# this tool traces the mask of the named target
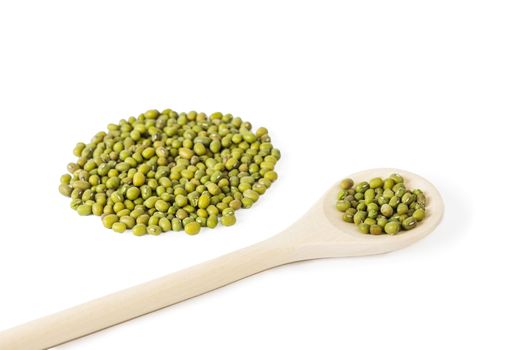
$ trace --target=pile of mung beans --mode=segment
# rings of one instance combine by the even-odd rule
[[[252,124],[230,114],[214,113],[210,115],[194,112],[180,113],[167,109],[162,112],[151,110],[115,124],[109,124],[106,131],[98,132],[89,143],[78,143],[72,152],[78,158],[76,162],[67,164],[68,173],[60,177],[59,193],[71,198],[71,207],[81,215],[100,215],[104,226],[120,233],[130,229],[137,237],[145,234],[156,235],[168,231],[184,231],[191,235],[197,234],[202,227],[215,228],[219,222],[226,227],[236,223],[235,211],[241,208],[250,208],[278,177],[274,169],[281,152],[272,145],[268,130],[263,126],[252,132]]]
[[[385,179],[379,177],[358,183],[354,187],[354,181],[348,178],[341,181],[336,204],[336,208],[342,213],[342,218],[345,222],[357,224],[360,233],[378,235],[384,233],[394,235],[403,230],[409,230],[415,228],[425,217],[426,197],[420,189],[408,190],[405,185],[403,177],[398,174],[393,174]]]

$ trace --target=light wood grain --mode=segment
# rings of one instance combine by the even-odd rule
[[[426,218],[421,225],[410,231],[393,236],[385,235],[374,236],[361,234],[354,225],[343,222],[334,205],[338,188],[337,183],[297,222],[282,232],[264,241],[243,249],[163,277],[86,303],[13,328],[0,333],[0,350],[28,350],[49,348],[182,301],[218,288],[261,271],[284,264],[298,261],[321,258],[358,256],[384,253],[400,249],[409,245],[424,237],[435,229],[443,216],[444,208],[442,198],[434,186],[426,180],[414,174],[399,169],[374,169],[350,175],[356,182],[366,180],[376,176],[384,177],[394,172],[400,173],[404,177],[409,188],[421,188],[425,193],[428,200]]]

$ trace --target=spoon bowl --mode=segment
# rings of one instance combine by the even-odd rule
[[[385,253],[403,248],[423,238],[435,229],[443,216],[444,208],[441,196],[432,184],[418,175],[397,169],[374,169],[357,173],[350,176],[356,183],[376,177],[386,177],[393,173],[398,173],[403,176],[407,187],[421,189],[427,197],[426,218],[414,229],[400,232],[396,235],[369,235],[360,233],[354,224],[344,222],[335,207],[338,184],[332,186],[318,202],[297,222],[282,232],[264,241],[192,267],[168,275],[103,297],[10,329],[0,333],[0,349],[21,350],[46,349],[98,331],[210,291],[259,272],[281,265],[298,261],[322,258],[359,256]]]
[[[441,221],[444,211],[443,201],[438,191],[429,181],[418,175],[399,169],[380,168],[363,171],[349,176],[356,184],[362,181],[367,181],[375,177],[385,178],[394,173],[398,173],[403,177],[407,188],[420,189],[425,193],[427,199],[425,219],[414,229],[407,231],[401,231],[395,235],[384,234],[376,235],[361,234],[356,225],[344,222],[341,218],[342,214],[336,210],[335,205],[337,194],[340,189],[338,183],[332,186],[324,195],[309,211],[306,215],[281,234],[292,240],[298,240],[293,244],[297,249],[296,260],[333,257],[345,257],[380,254],[403,248],[421,239],[433,231]]]

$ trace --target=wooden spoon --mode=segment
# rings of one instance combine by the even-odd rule
[[[403,170],[391,169],[374,169],[357,173],[350,176],[355,182],[365,181],[377,176],[386,177],[392,173],[398,173],[403,176],[408,188],[419,188],[424,191],[427,198],[426,217],[422,223],[414,229],[394,235],[366,235],[357,231],[356,226],[342,221],[340,213],[334,208],[339,184],[332,186],[320,200],[297,222],[282,232],[262,242],[172,274],[115,293],[16,327],[0,333],[0,349],[18,350],[45,349],[95,332],[210,291],[259,272],[284,264],[305,260],[322,258],[360,256],[385,253],[405,247],[424,237],[435,229],[443,215],[444,208],[441,196],[433,185],[421,177]]]

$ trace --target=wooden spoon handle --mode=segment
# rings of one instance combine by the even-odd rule
[[[19,350],[46,349],[95,332],[182,301],[218,288],[258,272],[289,262],[288,250],[281,248],[278,239],[270,239],[254,245],[206,262],[130,288],[106,296],[86,303],[18,326],[0,333],[0,349]]]

